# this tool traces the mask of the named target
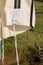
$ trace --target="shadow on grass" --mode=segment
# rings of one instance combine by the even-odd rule
[[[43,2],[43,0],[33,0],[36,1]]]
[[[36,14],[43,14],[43,12],[36,12]]]

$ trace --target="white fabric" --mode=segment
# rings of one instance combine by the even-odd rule
[[[0,0],[0,3],[1,5],[0,5],[0,13],[1,13],[1,17],[0,17],[0,23],[3,23],[3,38],[7,38],[14,35],[14,34],[12,26],[9,26],[9,25],[12,25],[12,21],[9,21],[11,17],[10,18],[8,17],[9,16],[9,14],[7,14],[9,10],[10,13],[9,9],[14,11],[14,14],[15,14],[14,17],[16,14],[15,14],[15,11],[13,9],[14,9],[14,0]],[[14,25],[15,26],[15,33],[16,33],[16,35],[22,33],[28,30],[29,29],[29,25],[30,25],[30,10],[32,9],[30,8],[31,7],[31,2],[32,0],[21,0],[21,7],[19,11],[18,10],[16,12],[19,12],[17,15],[17,18],[16,19],[18,20],[19,19],[20,20],[22,15],[22,20],[15,23],[15,21],[14,22],[16,25]],[[35,27],[35,10],[33,9],[34,11],[33,11],[33,27]],[[1,24],[0,24],[0,40],[1,40]],[[19,25],[18,25],[18,22],[19,22]],[[21,12],[23,13],[21,14]],[[20,13],[20,15],[18,15]],[[24,13],[26,13],[24,14]],[[22,21],[22,20],[24,20]],[[20,12],[19,12],[20,11]],[[23,15],[22,14],[23,14]],[[19,17],[20,17],[20,18]],[[15,18],[14,19],[15,19]],[[7,21],[8,20],[8,21]],[[10,23],[11,22],[11,23]]]
[[[12,16],[14,20],[15,19],[16,19],[16,23],[17,25],[21,25],[28,26],[30,25],[30,4],[28,7],[28,3],[27,5],[26,0],[21,0],[21,4],[20,7],[21,5],[20,9],[14,9],[14,0],[7,0],[6,3],[5,11],[6,13],[6,20],[7,18],[6,22],[7,20],[7,25],[13,25],[12,24]],[[12,4],[10,3],[8,3],[8,1],[12,2]],[[29,1],[28,1],[28,2],[32,3]],[[15,21],[15,20],[13,21],[14,23]],[[17,22],[18,20],[18,24]],[[11,24],[9,24],[9,23],[10,23]]]
[[[25,26],[30,26],[29,22],[27,21],[30,21],[29,16],[29,10],[28,12],[23,10],[24,9],[11,9],[9,8],[6,13],[6,25],[9,25],[9,26],[13,24]],[[11,24],[9,24],[9,23],[10,23]]]
[[[33,11],[33,17],[32,22],[32,26],[35,27],[35,5],[32,7],[34,8]]]

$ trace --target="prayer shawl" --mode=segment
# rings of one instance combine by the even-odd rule
[[[34,6],[34,3],[32,2],[32,0],[18,0],[16,1],[16,0],[3,0],[4,1],[0,0],[0,4],[1,4],[0,9],[1,11],[0,11],[1,17],[0,17],[0,23],[3,23],[3,38],[6,38],[14,35],[13,28],[12,28],[12,24],[15,24],[15,32],[16,32],[16,34],[19,34],[28,30],[29,29],[29,27],[35,27],[35,6]],[[1,40],[1,24],[0,24],[0,40]],[[12,23],[12,21],[14,22]],[[18,2],[17,1],[18,1]]]

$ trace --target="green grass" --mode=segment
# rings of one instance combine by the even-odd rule
[[[35,7],[36,7],[36,26],[35,28],[34,31],[30,31],[29,30],[27,32],[17,35],[17,41],[18,41],[19,59],[20,59],[20,65],[31,65],[32,62],[33,62],[33,65],[37,64],[37,65],[43,65],[43,62],[42,61],[41,62],[38,62],[39,63],[33,62],[34,57],[36,57],[38,55],[38,48],[39,48],[39,44],[40,46],[43,47],[43,3],[38,1],[35,1]],[[8,59],[10,58],[11,59],[9,63],[10,63],[9,65],[16,65],[16,59],[15,59],[15,47],[14,47],[14,40],[13,37],[9,38],[5,40],[5,57],[7,57],[7,59],[5,61],[7,60],[8,63]],[[31,60],[31,63],[30,63],[30,60]],[[8,65],[7,63],[6,65]],[[34,53],[36,53],[34,54]],[[37,54],[35,55],[35,54]],[[8,58],[8,57],[10,57]],[[14,52],[14,53],[13,53]],[[30,54],[30,55],[29,55]],[[32,54],[33,54],[33,55]],[[32,59],[33,58],[33,59]],[[12,60],[12,61],[11,60]],[[15,61],[14,60],[15,60]],[[15,63],[15,64],[14,64]]]
[[[36,30],[39,32],[43,32],[43,3],[38,1],[39,2],[35,2],[36,10]]]

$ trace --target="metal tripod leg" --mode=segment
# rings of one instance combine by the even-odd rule
[[[2,65],[4,65],[4,44],[3,33],[3,24],[2,15],[2,11],[1,13],[1,33],[2,45]]]
[[[19,59],[18,54],[17,43],[17,38],[15,32],[15,25],[13,25],[14,37],[15,42],[13,43],[15,43],[16,55],[17,65],[19,65]]]

